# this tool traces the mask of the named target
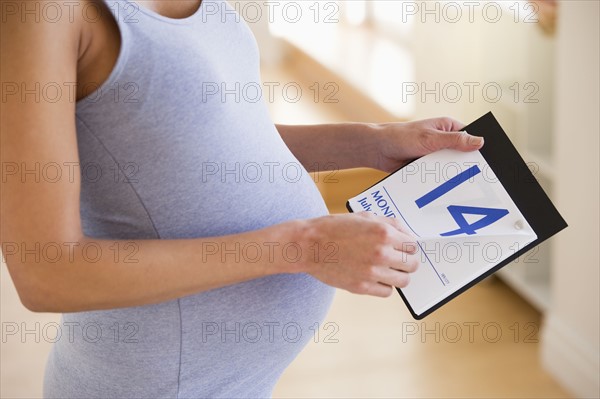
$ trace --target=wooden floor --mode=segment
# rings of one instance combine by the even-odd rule
[[[506,398],[564,398],[569,396],[540,367],[538,339],[541,326],[540,315],[498,280],[493,279],[479,285],[421,322],[412,319],[398,296],[382,299],[353,295],[339,290],[330,312],[315,339],[284,374],[274,392],[274,397],[400,397],[423,398],[443,397]],[[6,334],[5,327],[16,323],[31,326],[59,320],[57,315],[31,313],[21,306],[4,264],[0,276],[0,315],[3,331],[0,346],[0,398],[25,398],[40,397],[43,369],[50,344],[41,340],[28,339],[24,342]],[[311,123],[341,121],[347,118],[326,104],[315,103],[308,90],[296,104],[283,101],[281,95],[270,105],[275,121],[283,123]],[[264,80],[283,82],[295,81],[293,76],[278,70],[268,70]]]
[[[275,397],[391,397],[426,398],[556,398],[569,396],[541,369],[538,357],[539,315],[500,281],[495,279],[478,286],[422,321],[412,320],[398,296],[383,300],[357,296],[340,291],[325,322],[336,323],[338,330],[335,336],[337,343],[325,343],[324,335],[333,331],[330,326],[327,332],[322,328],[319,342],[311,344],[287,370],[275,391]]]

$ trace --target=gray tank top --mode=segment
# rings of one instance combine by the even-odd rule
[[[248,27],[225,1],[205,0],[197,12],[185,19],[169,19],[126,0],[105,0],[117,20],[122,42],[117,62],[107,81],[76,105],[76,126],[82,174],[81,215],[85,235],[105,239],[169,239],[218,236],[254,230],[293,219],[318,217],[328,213],[314,182],[282,141],[260,96],[259,56],[257,46]],[[62,335],[54,345],[46,367],[44,397],[183,398],[218,397],[268,397],[281,374],[313,336],[329,307],[335,290],[306,274],[279,274],[154,305],[62,315]]]

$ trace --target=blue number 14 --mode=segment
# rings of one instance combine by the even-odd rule
[[[477,234],[476,231],[494,223],[509,213],[506,209],[449,205],[447,209],[459,227],[459,229],[440,234],[443,236],[451,236],[461,234],[465,234],[470,235]],[[432,190],[415,201],[415,202],[420,209],[432,202],[481,172],[478,166],[476,165],[464,171]],[[484,216],[470,225],[464,217],[465,214],[480,215]]]

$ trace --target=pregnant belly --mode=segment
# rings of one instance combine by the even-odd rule
[[[46,397],[268,397],[280,375],[306,344],[312,340],[322,324],[333,297],[334,289],[304,274],[292,275],[276,275],[222,288],[160,304],[106,311],[84,312],[64,315],[62,325],[72,330],[68,337],[65,333],[55,344],[47,364],[44,388]]]

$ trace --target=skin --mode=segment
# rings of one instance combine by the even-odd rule
[[[418,264],[414,239],[394,220],[366,213],[326,216],[308,220],[296,220],[243,234],[197,239],[109,241],[87,238],[82,231],[79,200],[80,184],[79,168],[73,178],[54,182],[4,175],[1,184],[0,240],[8,268],[23,304],[34,312],[75,312],[152,304],[269,275],[283,273],[308,273],[327,284],[355,293],[385,297],[391,295],[395,287],[405,287]],[[83,87],[90,82],[101,83],[107,78],[117,57],[120,39],[116,25],[107,11],[98,23],[88,23],[76,12],[74,21],[64,18],[52,23],[16,17],[3,18],[1,25],[1,82],[24,82],[29,89],[37,82],[77,82],[76,99],[86,96]],[[338,168],[371,167],[390,172],[415,158],[443,148],[471,151],[479,149],[484,142],[459,131],[464,125],[448,117],[407,123],[294,126],[277,125],[278,130],[290,149],[305,166],[335,164]],[[75,123],[75,101],[65,94],[57,102],[37,101],[31,96],[22,101],[20,95],[12,95],[2,99],[0,125],[2,162],[27,165],[78,162]],[[280,250],[262,251],[261,259],[250,261],[220,254],[220,249],[251,243],[298,243],[302,250],[301,260],[289,262]],[[142,6],[172,18],[182,18],[194,12],[199,4],[189,1],[145,1]],[[69,244],[73,250],[56,262],[32,255],[23,256],[23,248],[31,249],[48,243]],[[333,241],[337,249],[334,263],[324,255],[315,256],[314,245],[324,248]],[[80,249],[91,244],[101,249],[102,256],[92,264]],[[133,264],[124,256],[114,257],[115,245],[124,250],[132,244],[137,250]],[[208,257],[208,248],[217,250]]]

